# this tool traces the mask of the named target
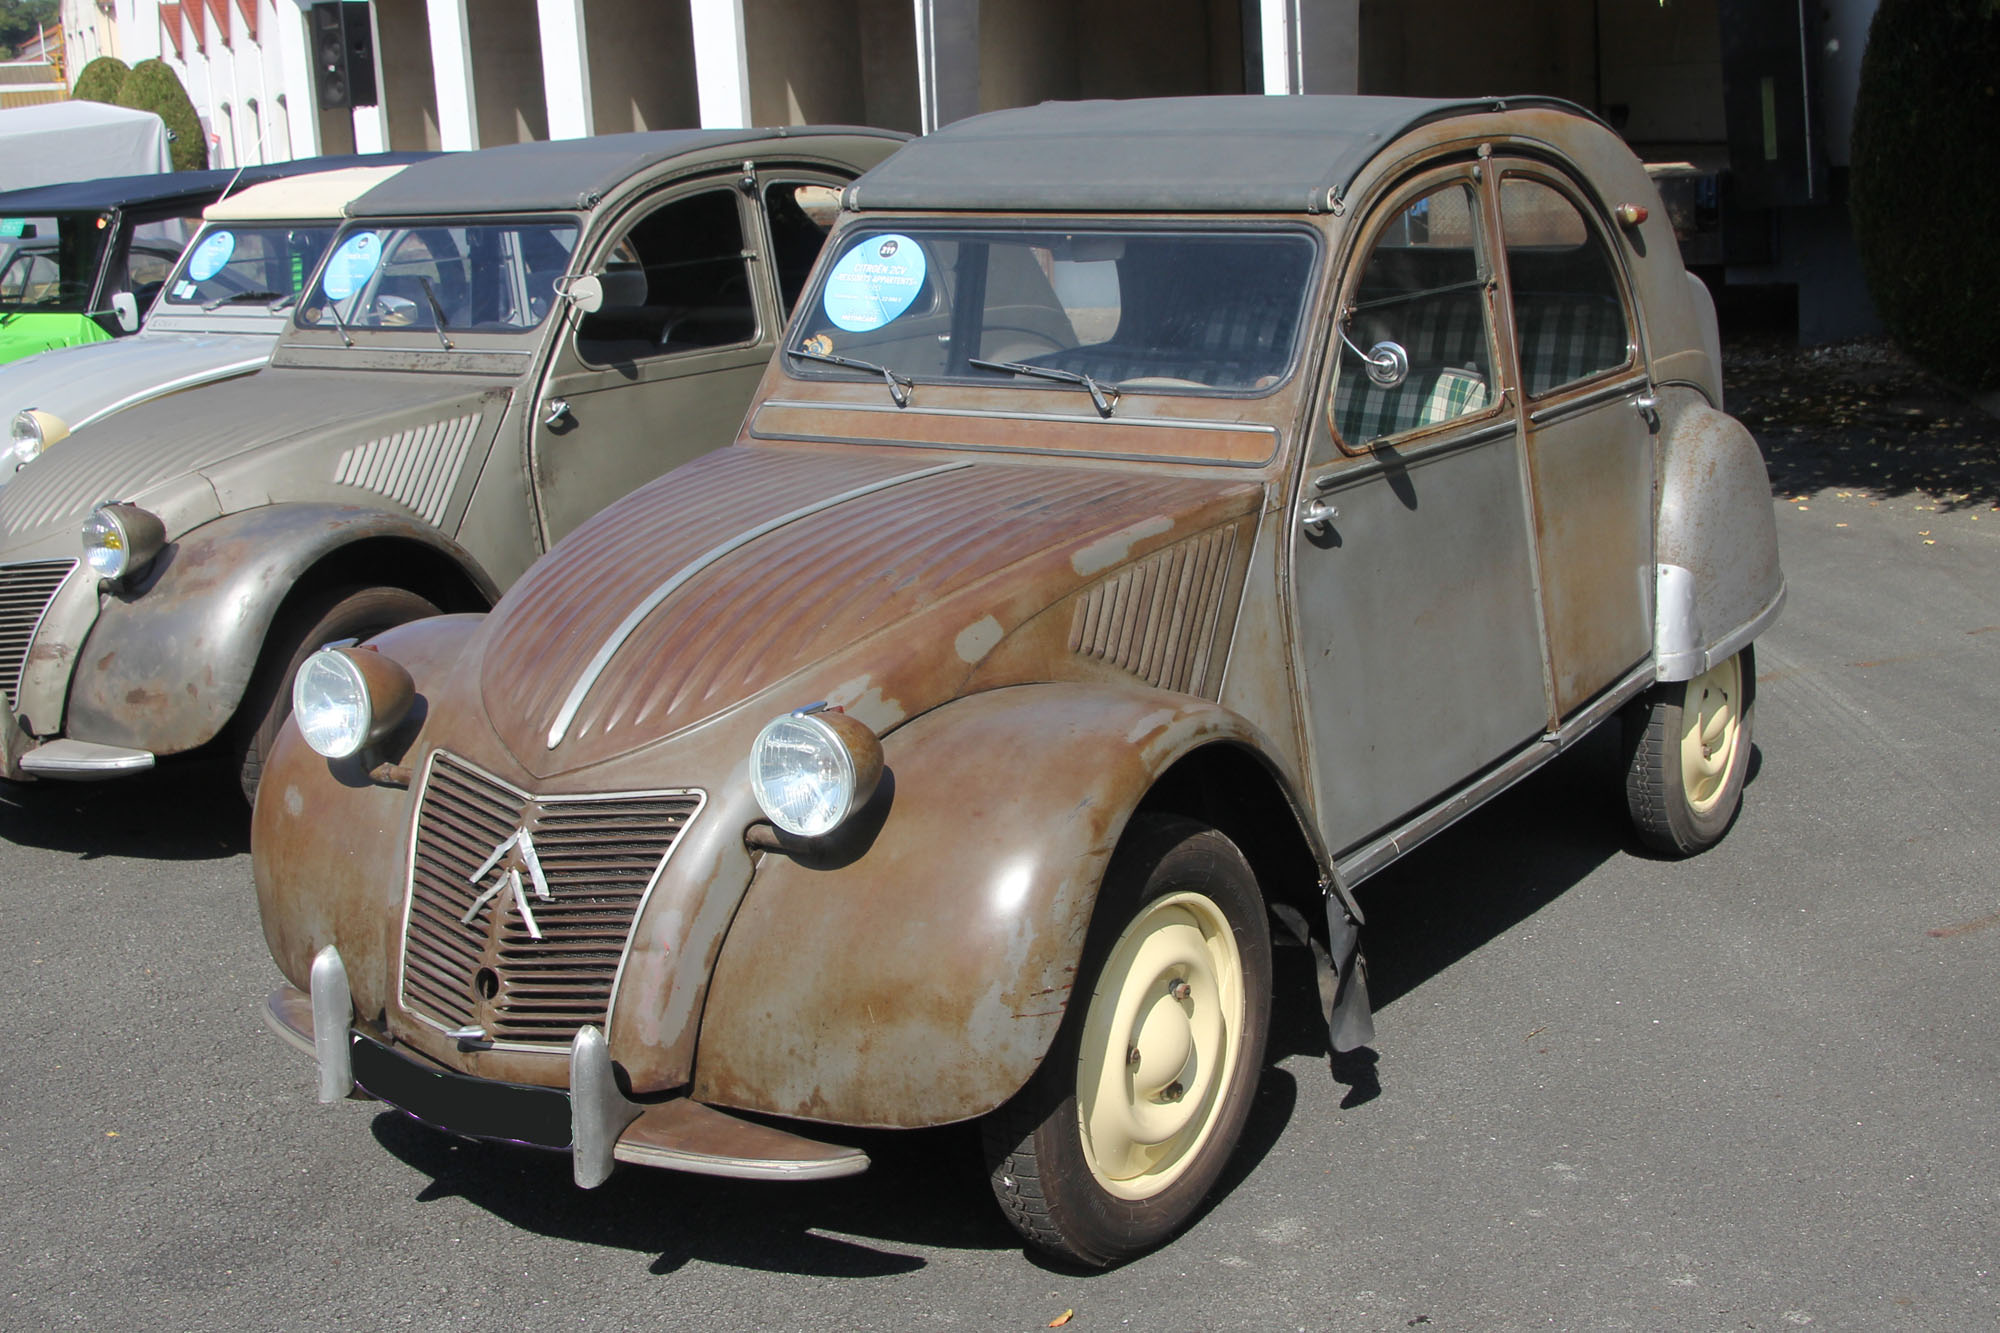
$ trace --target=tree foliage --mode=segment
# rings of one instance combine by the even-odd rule
[[[1863,60],[1851,150],[1851,206],[1859,254],[1875,305],[1892,337],[1921,362],[1949,378],[1975,388],[2000,387],[2000,262],[1985,234],[1985,224],[2000,208],[2000,0],[1880,0]]]
[[[104,55],[92,60],[84,66],[71,93],[73,99],[115,104],[120,91],[130,72],[130,67],[117,57]]]
[[[169,133],[172,164],[176,171],[205,169],[208,163],[206,139],[195,110],[177,76],[162,60],[156,58],[142,61],[132,68],[117,96],[116,105],[150,111],[161,116]]]
[[[0,0],[0,52],[10,56],[16,52],[19,45],[32,39],[42,27],[56,22],[58,11],[58,0]]]

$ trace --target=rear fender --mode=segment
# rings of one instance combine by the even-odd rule
[[[358,556],[363,543],[398,546],[407,556],[398,562],[402,576],[427,564],[449,572],[459,594],[442,603],[447,611],[498,598],[492,581],[464,549],[421,521],[386,511],[321,504],[276,504],[231,514],[195,529],[167,547],[139,585],[105,599],[74,670],[64,731],[73,738],[170,754],[191,749],[217,737],[242,702],[276,615],[301,581],[321,575],[338,583],[343,555]],[[386,576],[372,581],[404,583],[403,578]],[[418,593],[435,590],[406,582]]]
[[[1655,676],[1665,682],[1691,679],[1746,645],[1776,619],[1785,595],[1768,474],[1756,440],[1732,417],[1689,396],[1671,416],[1662,446],[1661,483],[1656,546],[1657,574]]]
[[[712,1104],[853,1125],[909,1127],[967,1119],[994,1109],[1018,1091],[1039,1064],[1064,1018],[1101,880],[1130,815],[1174,762],[1207,744],[1231,743],[1269,757],[1274,750],[1249,722],[1214,703],[1145,688],[1043,683],[974,695],[924,715],[884,738],[886,814],[865,851],[816,863],[779,852],[764,853],[718,956],[695,1050],[693,1096]]]

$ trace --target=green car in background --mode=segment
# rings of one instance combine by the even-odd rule
[[[0,193],[0,365],[55,348],[107,340],[134,333],[202,221],[202,210],[234,188],[270,179],[343,166],[382,165],[413,160],[423,153],[313,158],[220,171],[147,174],[52,185]]]

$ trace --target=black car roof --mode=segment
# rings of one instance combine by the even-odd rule
[[[437,154],[404,152],[314,157],[221,170],[153,173],[47,185],[0,193],[0,216],[21,216],[144,206],[183,200],[205,204],[221,196],[225,190],[304,173],[360,166],[386,166],[425,160]]]
[[[1459,100],[1327,95],[1261,96],[1253,95],[1046,103],[970,117],[914,142],[858,180],[848,196],[858,208],[1031,211],[1242,211],[1319,212],[1328,209],[1329,191],[1342,195],[1369,160],[1395,139],[1419,125],[1453,116],[1531,107],[1591,114],[1560,99],[1531,97]]]
[[[909,137],[896,131],[844,126],[793,127],[658,131],[616,134],[580,139],[524,142],[446,156],[410,168],[357,197],[347,208],[349,217],[431,216],[562,211],[592,208],[623,181],[663,161],[699,150],[778,139],[802,140],[840,135],[900,140]]]

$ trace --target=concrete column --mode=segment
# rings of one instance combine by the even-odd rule
[[[751,126],[751,104],[743,5],[745,0],[689,0],[693,39],[700,122],[702,128],[738,128]]]
[[[1315,93],[1352,93],[1358,90],[1359,0],[1258,0],[1262,44],[1263,92],[1270,94]]]
[[[537,0],[537,5],[549,138],[554,139],[585,138],[594,134],[592,92],[583,0]]]
[[[440,142],[444,151],[472,149],[480,147],[467,0],[426,0],[430,34]]]
[[[979,0],[913,0],[917,37],[917,60],[921,127],[924,134],[980,111]]]
[[[368,8],[370,28],[370,43],[377,100],[374,106],[352,108],[353,131],[356,153],[372,153],[386,151],[391,142],[387,111],[386,84],[381,60],[382,42],[375,6],[371,4]]]

